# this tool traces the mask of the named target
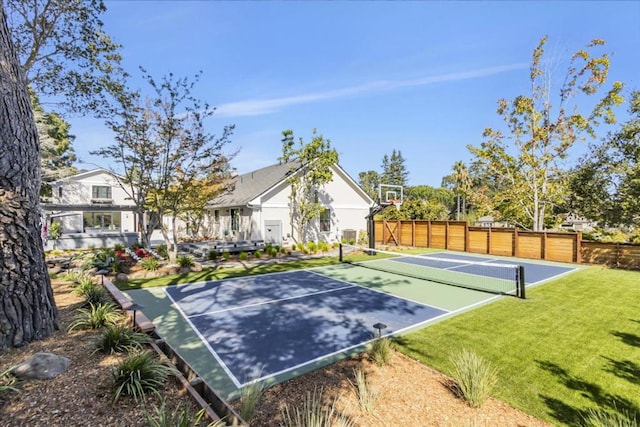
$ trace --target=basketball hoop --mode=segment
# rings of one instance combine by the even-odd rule
[[[402,204],[402,200],[400,199],[392,199],[388,200],[389,205],[394,206],[395,206],[399,211]]]

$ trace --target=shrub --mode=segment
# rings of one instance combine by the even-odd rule
[[[173,372],[170,367],[156,359],[155,354],[151,351],[141,351],[133,353],[124,361],[115,367],[112,373],[113,383],[113,399],[114,403],[124,395],[133,396],[136,401],[144,400],[148,392],[158,394],[169,375]]]
[[[110,298],[105,290],[105,288],[100,285],[94,284],[92,282],[92,286],[86,288],[83,295],[85,299],[85,306],[104,304],[111,302]]]
[[[230,257],[230,255],[229,251],[224,251],[222,254],[222,259],[223,257],[224,261],[228,261]]]
[[[327,252],[329,249],[327,242],[322,241],[318,243],[318,249],[322,252]]]
[[[81,278],[79,276],[77,283],[75,281],[74,283],[76,287],[75,292],[80,296],[85,296],[87,292],[88,289],[96,286],[92,278],[88,276],[85,276]]]
[[[275,247],[271,247],[268,253],[270,257],[274,258],[277,257],[278,253],[278,249]]]
[[[143,246],[141,242],[135,242],[130,245],[130,249],[136,251],[134,250],[139,249],[143,248]]]
[[[309,241],[307,244],[308,251],[311,253],[315,253],[317,251],[317,247],[318,248],[316,243],[312,241]]]
[[[97,338],[94,343],[97,351],[110,354],[126,352],[141,348],[145,344],[150,342],[150,337],[143,333],[133,331],[132,329],[124,325],[107,325],[103,332]]]
[[[377,338],[372,344],[370,355],[372,360],[379,366],[384,366],[389,364],[393,355],[393,345],[392,341],[388,338]]]
[[[68,329],[70,331],[77,329],[99,329],[108,325],[115,325],[123,321],[124,317],[118,308],[112,304],[90,304],[90,308],[81,308],[77,310],[78,312],[74,321],[70,325]]]
[[[325,409],[322,388],[318,389],[314,388],[313,394],[308,391],[301,407],[296,407],[292,409],[286,403],[281,413],[282,422],[280,426],[287,427],[330,427],[334,425],[345,427],[351,427],[355,425],[354,420],[336,412],[336,400],[334,400],[330,406]]]
[[[118,243],[114,245],[114,251],[120,251],[124,250],[125,246],[123,244],[119,243]]]
[[[349,381],[356,391],[360,408],[367,413],[373,413],[377,397],[377,393],[372,388],[366,377],[366,375],[362,369],[354,369],[353,372],[354,373],[355,383],[350,380]]]
[[[238,259],[241,261],[246,261],[248,258],[247,252],[241,251],[238,256]]]
[[[178,265],[182,268],[188,268],[193,266],[194,264],[193,258],[190,256],[185,256],[187,255],[179,257],[178,257],[177,261]]]
[[[359,231],[358,236],[358,242],[360,245],[364,245],[368,244],[369,239],[367,230],[366,230],[363,229]]]
[[[159,255],[165,259],[169,258],[168,257],[168,252],[167,245],[165,244],[161,244],[157,246],[156,251],[158,254]]]
[[[299,250],[304,252],[305,248],[305,244],[302,242],[298,242],[297,246]]]
[[[263,384],[258,381],[253,381],[242,389],[240,409],[240,415],[245,421],[249,421],[253,415],[257,404],[262,395],[263,389]]]
[[[210,250],[208,253],[207,259],[211,261],[216,261],[218,257],[218,252],[215,250]]]
[[[62,234],[62,225],[60,222],[56,221],[52,222],[49,228],[48,234],[49,238],[54,240],[59,238]]]
[[[160,264],[158,260],[156,258],[152,257],[145,257],[147,258],[143,258],[140,262],[140,265],[144,270],[149,271],[155,271],[159,269]]]
[[[473,407],[477,408],[481,406],[489,395],[492,388],[495,384],[497,380],[497,371],[488,362],[471,350],[464,349],[460,352],[451,357],[451,361],[453,365],[453,371],[452,376],[455,381],[455,391]]]
[[[263,253],[262,250],[259,249],[254,252],[255,259],[256,258],[258,259],[261,258]]]

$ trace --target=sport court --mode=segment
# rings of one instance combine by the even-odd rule
[[[404,256],[391,259],[379,259],[374,255],[364,262],[343,264],[313,269],[258,275],[130,292],[133,299],[145,305],[145,313],[153,318],[161,336],[177,349],[206,381],[227,398],[233,397],[239,388],[256,379],[274,382],[286,380],[360,350],[373,339],[375,323],[384,323],[383,336],[403,333],[494,300],[501,296],[483,291],[429,281],[416,275],[412,270],[430,270],[427,274],[432,276],[446,270],[457,271],[455,275],[473,283],[481,281],[496,282],[490,275],[492,270],[464,272],[470,268],[469,261],[481,262],[481,269],[489,268],[484,264],[506,264],[505,260],[449,253],[435,253],[419,256]],[[527,285],[539,283],[572,271],[575,267],[546,263],[525,262]],[[400,266],[395,273],[389,264]],[[509,259],[512,265],[523,263]]]

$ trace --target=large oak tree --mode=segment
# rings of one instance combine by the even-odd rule
[[[3,101],[0,105],[0,200],[0,350],[23,345],[31,341],[48,337],[57,326],[57,311],[45,262],[41,230],[41,220],[39,204],[40,176],[40,157],[38,137],[25,77],[14,48],[6,21],[4,5],[0,2],[0,91]]]

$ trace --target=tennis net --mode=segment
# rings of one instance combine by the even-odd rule
[[[463,259],[448,258],[440,254],[431,256],[411,255],[343,244],[340,248],[340,261],[362,267],[434,282],[498,294],[506,294],[525,298],[524,267],[520,265]]]

